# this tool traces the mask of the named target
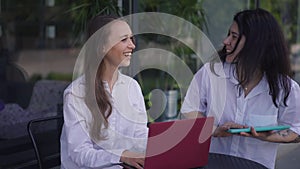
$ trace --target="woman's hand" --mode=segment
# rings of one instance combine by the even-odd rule
[[[240,134],[241,136],[250,137],[256,138],[261,140],[266,141],[269,136],[273,134],[273,132],[272,131],[260,132],[255,132],[257,131],[253,128],[255,127],[250,127],[251,132],[250,133],[242,132]]]
[[[229,129],[234,128],[247,128],[247,126],[238,124],[231,122],[227,122],[222,125],[219,125],[215,130],[213,134],[214,137],[226,137],[234,135],[226,131]]]
[[[144,163],[145,155],[141,153],[133,152],[126,150],[122,153],[120,161],[125,163],[138,169],[143,169]]]
[[[300,136],[296,133],[289,129],[285,130],[277,131],[257,132],[255,130],[252,126],[251,128],[251,132],[249,133],[241,132],[240,135],[243,136],[256,138],[265,141],[281,143],[285,143],[296,142],[294,143],[300,142]]]

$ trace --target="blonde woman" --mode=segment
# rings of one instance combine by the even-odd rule
[[[64,124],[61,139],[61,158],[62,168],[70,169],[83,168],[120,168],[119,163],[125,163],[138,168],[142,168],[144,161],[144,152],[148,130],[146,125],[147,119],[143,96],[139,84],[133,79],[123,74],[118,71],[119,67],[129,66],[132,53],[135,47],[132,32],[128,24],[124,21],[112,16],[96,16],[89,22],[88,31],[89,42],[86,44],[84,74],[74,81],[64,92]]]

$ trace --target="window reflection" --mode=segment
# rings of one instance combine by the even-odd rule
[[[8,113],[20,111],[13,121],[19,122],[24,129],[27,121],[20,121],[20,117],[27,119],[32,116],[29,115],[25,117],[23,112],[29,106],[32,96],[35,84],[41,80],[43,85],[48,82],[47,80],[55,81],[55,85],[60,86],[58,93],[63,91],[63,89],[72,79],[73,69],[78,55],[85,40],[84,31],[83,27],[85,23],[79,17],[75,19],[71,11],[73,5],[81,5],[85,1],[58,0],[0,0],[0,120],[3,121],[7,120],[4,111]],[[206,35],[210,40],[216,49],[220,49],[222,45],[222,40],[226,36],[228,27],[231,23],[233,14],[243,9],[251,8],[255,8],[257,4],[262,8],[266,9],[274,15],[281,25],[283,29],[288,42],[291,55],[292,66],[294,74],[293,78],[300,84],[300,4],[299,0],[274,0],[270,1],[260,0],[226,0],[225,4],[223,0],[199,0],[197,6],[202,17],[201,19],[198,14],[191,19]],[[174,45],[178,45],[174,53],[179,55],[180,53],[185,52],[181,58],[189,67],[194,74],[202,65],[201,60],[183,44],[174,39],[162,35],[144,34],[142,35],[137,35],[137,50],[145,49],[150,47],[157,48],[161,48],[170,51],[174,49]],[[189,7],[184,5],[180,8],[168,1],[164,1],[163,5],[160,3],[147,3],[147,0],[139,1],[129,1],[125,0],[111,1],[101,1],[101,3],[111,11],[122,11],[124,16],[133,12],[164,12],[180,16],[188,20],[188,15],[183,12],[183,9],[191,10]],[[149,93],[154,89],[168,90],[169,89],[178,89],[178,85],[170,75],[163,71],[151,69],[147,69],[142,71],[134,77],[141,83],[147,109],[151,106],[151,97]],[[6,128],[6,135],[15,127],[9,123],[0,123],[0,129]],[[180,109],[182,96],[178,95],[177,105],[176,107],[177,111]],[[61,111],[62,100],[58,100],[61,102],[54,102],[55,106]],[[94,5],[89,7],[94,13],[99,12]],[[2,168],[4,161],[0,159],[0,168]],[[9,139],[1,136],[2,129],[0,132],[0,139]],[[158,120],[165,120],[164,117],[159,117]],[[190,1],[182,1],[188,4]],[[51,111],[57,110],[51,107]],[[109,4],[115,1],[114,5]],[[118,10],[119,6],[123,10]],[[11,108],[11,112],[7,110]]]

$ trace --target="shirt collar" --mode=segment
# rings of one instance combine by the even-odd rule
[[[116,82],[116,83],[120,84],[118,83],[122,84],[125,84],[125,75],[123,75],[119,70],[118,73],[118,78]]]
[[[123,74],[119,71],[118,72],[118,76],[116,81],[114,85],[115,86],[121,84],[125,84],[125,78]],[[104,84],[107,89],[108,87],[108,82],[107,81],[103,81]]]
[[[255,88],[248,94],[247,98],[250,98],[255,96],[259,94],[264,92],[269,91],[269,87],[265,73],[262,78]]]
[[[254,97],[255,96],[263,92],[268,91],[269,91],[269,86],[267,80],[265,72],[262,78],[255,88],[251,91],[247,97],[248,98]],[[239,83],[237,79],[235,78],[237,77],[235,69],[236,69],[236,66],[234,64],[226,63],[226,62],[222,65],[224,66],[224,70],[226,78],[230,80],[234,85],[238,85]]]
[[[234,84],[238,85],[239,83],[237,79],[235,78],[237,77],[235,69],[236,69],[236,66],[233,64],[229,64],[231,63],[224,62],[223,64],[225,75],[226,78],[228,79]]]

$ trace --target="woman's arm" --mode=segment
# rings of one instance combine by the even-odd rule
[[[296,143],[300,142],[300,136],[296,133],[289,129],[285,130],[278,131],[272,132],[256,132],[254,128],[252,126],[251,128],[251,133],[241,133],[241,135],[251,137],[257,138],[264,141],[274,142],[281,143]]]
[[[181,107],[180,114],[183,119],[187,119],[204,117],[206,116],[204,112],[206,112],[207,108],[207,86],[210,86],[207,84],[209,81],[207,74],[206,76],[206,71],[204,71],[204,68],[201,68],[196,74],[193,78],[189,86],[185,97]]]
[[[64,128],[61,140],[67,144],[61,144],[67,146],[62,147],[62,151],[67,151],[61,154],[67,154],[68,158],[70,159],[79,166],[89,167],[93,168],[94,167],[108,166],[108,165],[120,162],[121,153],[125,150],[119,150],[112,152],[106,150],[101,148],[100,147],[96,149],[94,144],[92,140],[89,136],[89,134],[85,128],[85,123],[81,117],[81,120],[77,113],[88,113],[89,110],[86,107],[82,98],[77,97],[70,93],[65,96],[64,101]]]
[[[137,118],[137,116],[139,120],[138,121],[135,128],[134,135],[135,138],[144,138],[144,141],[147,141],[148,133],[148,129],[147,124],[148,120],[146,108],[143,95],[140,86],[137,81],[133,81],[135,82],[131,84],[133,85],[130,85],[129,92],[130,97],[128,98],[133,99],[129,102],[134,104],[130,105],[133,107],[137,114],[135,114],[133,118]],[[146,147],[146,146],[146,142],[142,144],[144,151]]]
[[[253,127],[252,129],[251,127],[251,134],[249,133],[243,133],[244,136],[248,136],[257,138],[266,141],[281,143],[296,143],[300,142],[300,106],[299,102],[300,96],[300,88],[298,84],[294,81],[292,81],[292,85],[290,93],[287,100],[287,107],[283,102],[283,101],[279,104],[278,119],[278,123],[291,126],[291,128],[286,130],[267,132],[256,132]]]

